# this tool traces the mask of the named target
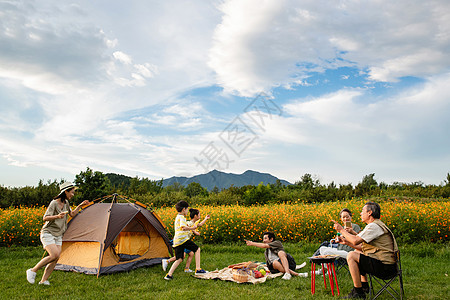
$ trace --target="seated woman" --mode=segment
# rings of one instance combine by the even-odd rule
[[[333,241],[335,242],[328,246],[321,246],[315,254],[326,255],[338,255],[346,260],[348,253],[355,250],[349,246],[337,243],[337,241]],[[360,232],[360,226],[351,222],[352,218],[352,214],[350,210],[345,208],[340,211],[339,216],[344,225],[348,224],[347,222],[351,223],[351,227],[345,227],[345,230],[355,235]],[[338,238],[343,238],[342,236]]]

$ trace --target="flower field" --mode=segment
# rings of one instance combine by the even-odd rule
[[[199,229],[201,236],[194,238],[198,241],[205,243],[238,242],[246,239],[255,240],[261,240],[261,233],[269,230],[275,232],[279,240],[292,242],[307,241],[317,242],[328,240],[334,236],[331,219],[338,220],[338,213],[342,208],[347,207],[354,213],[353,221],[364,228],[358,215],[367,200],[357,199],[349,201],[308,204],[301,203],[258,206],[202,206],[198,207],[203,217],[210,213],[211,218],[204,226]],[[422,202],[398,201],[386,201],[380,202],[382,213],[381,218],[394,233],[398,241],[406,243],[417,241],[447,241],[450,234],[450,203],[448,199],[444,201],[426,201]],[[26,208],[0,210],[0,246],[23,245],[40,245],[39,232],[43,224],[42,218],[46,207]],[[175,208],[166,208],[155,209],[164,222],[170,235],[174,235],[173,224],[176,214]]]

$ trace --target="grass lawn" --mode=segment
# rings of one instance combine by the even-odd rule
[[[325,290],[321,276],[316,279],[316,294],[312,296],[310,292],[310,278],[294,278],[287,282],[280,278],[270,279],[260,285],[240,284],[223,281],[197,279],[183,272],[184,263],[176,270],[173,281],[162,280],[165,274],[159,265],[127,272],[98,277],[68,272],[55,271],[50,278],[51,286],[31,285],[26,280],[25,271],[36,264],[44,253],[41,247],[13,247],[11,248],[0,248],[0,299],[45,299],[52,298],[75,299],[236,299],[262,299],[266,298],[287,299],[332,299],[330,290]],[[439,244],[421,243],[414,246],[405,246],[401,247],[405,294],[408,299],[450,299],[450,279],[449,275],[450,251],[450,244]],[[207,270],[221,269],[230,264],[246,261],[264,261],[264,255],[261,249],[238,244],[228,245],[202,245],[202,267]],[[286,250],[293,255],[298,264],[304,262],[314,251],[318,244],[285,244]],[[350,274],[346,271],[340,271],[338,278],[341,295],[346,295],[352,287]],[[306,272],[311,268],[309,263],[299,272]],[[37,283],[42,275],[42,270],[38,272]],[[390,299],[389,293],[381,299]]]

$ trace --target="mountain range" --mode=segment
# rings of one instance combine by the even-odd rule
[[[276,184],[278,179],[282,185],[292,185],[288,181],[280,179],[268,173],[261,173],[256,171],[248,170],[241,174],[225,173],[217,170],[213,170],[205,174],[196,175],[192,177],[179,177],[175,176],[163,180],[162,186],[164,187],[172,185],[176,183],[180,184],[185,187],[193,182],[199,183],[203,187],[210,191],[217,187],[219,190],[228,188],[232,185],[236,187],[240,187],[248,185],[256,186],[261,183],[265,184]],[[124,175],[112,173],[107,173],[106,175],[113,186],[122,186],[129,187],[132,177]]]
[[[232,185],[237,187],[241,187],[247,185],[251,185],[256,186],[261,183],[265,184],[275,184],[279,180],[282,185],[291,185],[288,181],[279,179],[271,174],[248,170],[241,174],[225,173],[217,170],[213,170],[205,174],[202,174],[191,177],[173,177],[163,180],[163,187],[171,185],[177,182],[185,187],[192,182],[196,182],[210,191],[216,187],[220,190],[229,188]]]

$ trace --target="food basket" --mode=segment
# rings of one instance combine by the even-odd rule
[[[248,274],[247,270],[239,269],[233,269],[232,272],[232,278],[236,281],[241,283],[246,282],[248,282],[249,278],[249,274]]]

